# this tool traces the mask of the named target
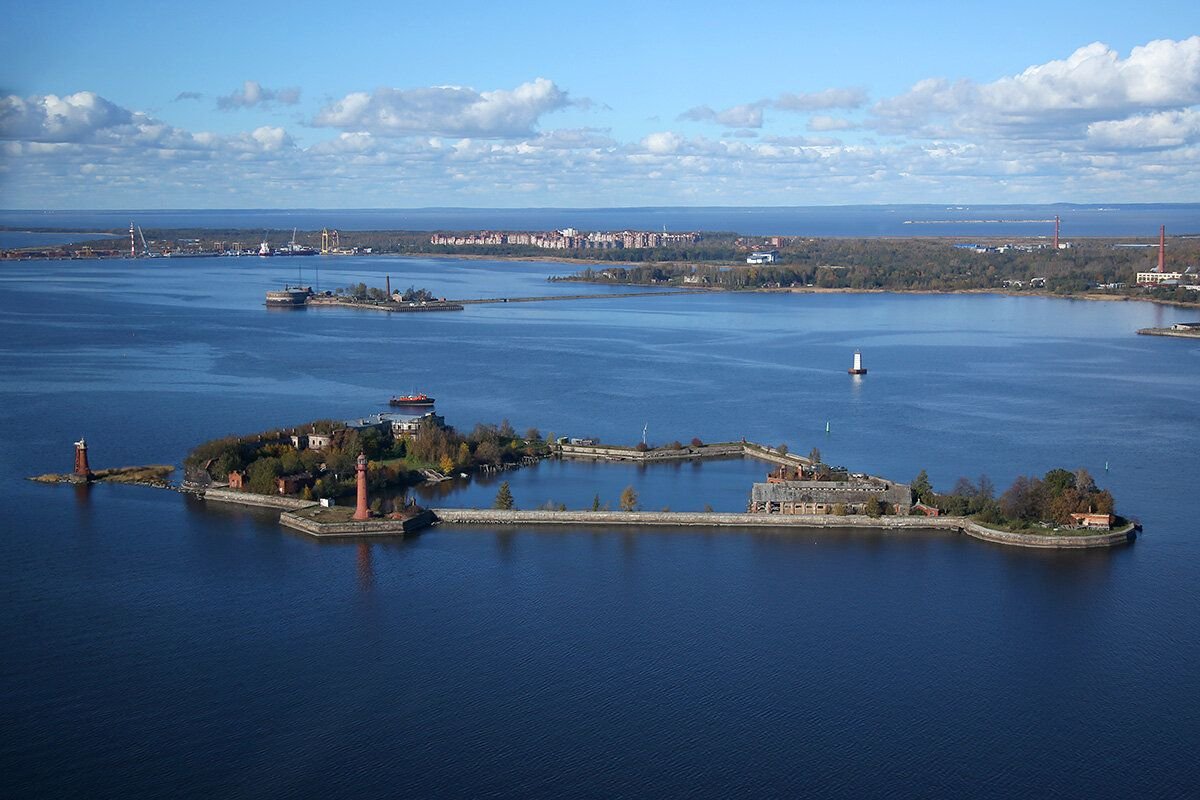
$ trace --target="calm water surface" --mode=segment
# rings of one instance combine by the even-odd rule
[[[0,788],[5,796],[810,797],[1191,797],[1200,781],[1199,551],[1193,508],[1200,441],[1200,345],[1133,335],[1136,328],[1195,318],[1194,313],[1150,305],[981,296],[695,295],[471,307],[453,315],[384,315],[325,308],[272,314],[261,306],[263,291],[297,275],[288,259],[210,259],[188,262],[5,264],[0,271],[0,459],[6,522],[1,531]],[[633,443],[647,425],[651,441],[741,438],[823,450],[826,460],[906,480],[925,467],[939,488],[987,472],[998,485],[1060,465],[1088,467],[1147,531],[1133,546],[1102,553],[1023,552],[940,534],[441,528],[407,541],[323,543],[279,529],[271,513],[209,504],[146,488],[35,486],[20,476],[70,468],[72,440],[87,436],[94,466],[178,461],[197,440],[323,417],[350,417],[381,410],[392,392],[425,389],[452,425],[509,419],[514,426]],[[644,468],[553,463],[507,474],[519,504],[615,502],[623,485],[635,485],[646,508],[740,508],[762,465],[737,460]],[[410,283],[447,296],[549,294],[555,265],[354,258],[319,261],[321,285]],[[487,506],[495,480],[452,485],[447,502]],[[844,373],[857,347],[871,372],[856,382]]]

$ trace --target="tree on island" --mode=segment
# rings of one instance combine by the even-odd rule
[[[864,513],[871,517],[879,517],[883,511],[881,503],[877,497],[871,496],[866,502],[864,506]]]
[[[977,496],[986,501],[991,501],[995,496],[995,488],[993,483],[989,477],[985,474],[981,474],[976,488]]]
[[[637,510],[639,501],[638,493],[631,484],[622,491],[620,498],[620,509],[624,512],[632,512]]]
[[[910,486],[911,493],[913,501],[929,504],[933,503],[933,492],[932,485],[928,477],[926,470],[923,468],[913,480]]]
[[[251,492],[259,494],[276,494],[278,490],[276,482],[277,478],[283,475],[282,465],[279,458],[269,457],[257,460],[251,464],[247,472],[248,482],[248,488]]]
[[[598,492],[594,496],[591,509],[594,513],[600,511],[601,505],[600,498]]]
[[[509,483],[506,481],[501,483],[493,505],[494,509],[505,510],[512,510],[515,508],[513,496],[510,489]]]
[[[936,507],[944,514],[952,516],[968,516],[986,524],[1014,525],[1019,527],[1060,525],[1072,526],[1075,522],[1071,514],[1082,513],[1114,514],[1114,501],[1110,492],[1099,489],[1088,471],[1081,468],[1073,471],[1058,468],[1049,470],[1043,477],[1019,475],[1002,495],[996,500],[994,485],[986,474],[980,476],[977,485],[964,477],[958,478],[950,494],[939,494],[933,488],[924,469],[911,483],[914,499]]]
[[[809,461],[815,464],[820,464],[822,460],[821,452],[820,449],[814,446],[811,450],[808,456]]]
[[[789,446],[785,443],[781,443],[776,448],[777,452],[782,455],[786,455],[789,451]]]

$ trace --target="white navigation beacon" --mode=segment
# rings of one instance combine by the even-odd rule
[[[862,366],[862,359],[860,351],[856,350],[853,359],[853,366],[848,371],[849,374],[854,375],[864,375],[867,373],[867,369]]]

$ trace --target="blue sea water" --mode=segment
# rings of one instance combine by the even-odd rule
[[[475,305],[458,314],[387,315],[334,309],[267,311],[262,292],[320,268],[321,285],[409,283],[445,296],[550,294],[563,265],[427,259],[231,259],[10,263],[0,266],[0,598],[0,791],[4,796],[355,797],[1189,797],[1200,783],[1200,630],[1200,550],[1192,507],[1200,437],[1200,344],[1133,334],[1137,328],[1195,319],[1194,312],[1158,305],[989,296],[720,294],[618,298],[526,304]],[[271,512],[224,506],[144,487],[33,485],[21,476],[70,469],[73,440],[87,436],[94,466],[178,461],[197,440],[323,417],[352,417],[382,409],[390,393],[428,390],[451,425],[489,421],[631,444],[646,425],[650,441],[741,438],[822,450],[826,460],[906,481],[924,467],[940,489],[985,472],[999,485],[1058,466],[1086,466],[1146,528],[1134,545],[1106,552],[1064,553],[1007,549],[943,533],[441,528],[405,540],[321,542],[279,528]],[[647,508],[739,508],[764,466],[736,460],[649,468],[557,463],[506,473],[519,504],[612,502],[632,484]],[[455,484],[439,502],[489,505],[495,480]],[[871,372],[857,381],[844,371],[858,348]]]
[[[132,219],[145,229],[194,227],[279,230],[335,228],[347,230],[548,230],[572,227],[583,230],[616,230],[731,231],[747,235],[818,236],[899,236],[1006,237],[1052,236],[1054,216],[1061,216],[1063,237],[1155,237],[1161,224],[1174,234],[1200,234],[1200,204],[1190,204],[1028,205],[893,205],[752,207],[537,208],[484,209],[480,208],[359,209],[269,209],[70,211],[34,211],[0,210],[0,226],[74,228],[85,230],[125,230]]]

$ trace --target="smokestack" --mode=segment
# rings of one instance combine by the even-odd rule
[[[1165,224],[1160,227],[1159,254],[1157,271],[1161,273],[1165,272]]]
[[[1055,221],[1054,250],[1059,250],[1060,217],[1056,214]]]
[[[390,274],[386,278],[386,294],[389,299],[391,296],[390,283]]]

